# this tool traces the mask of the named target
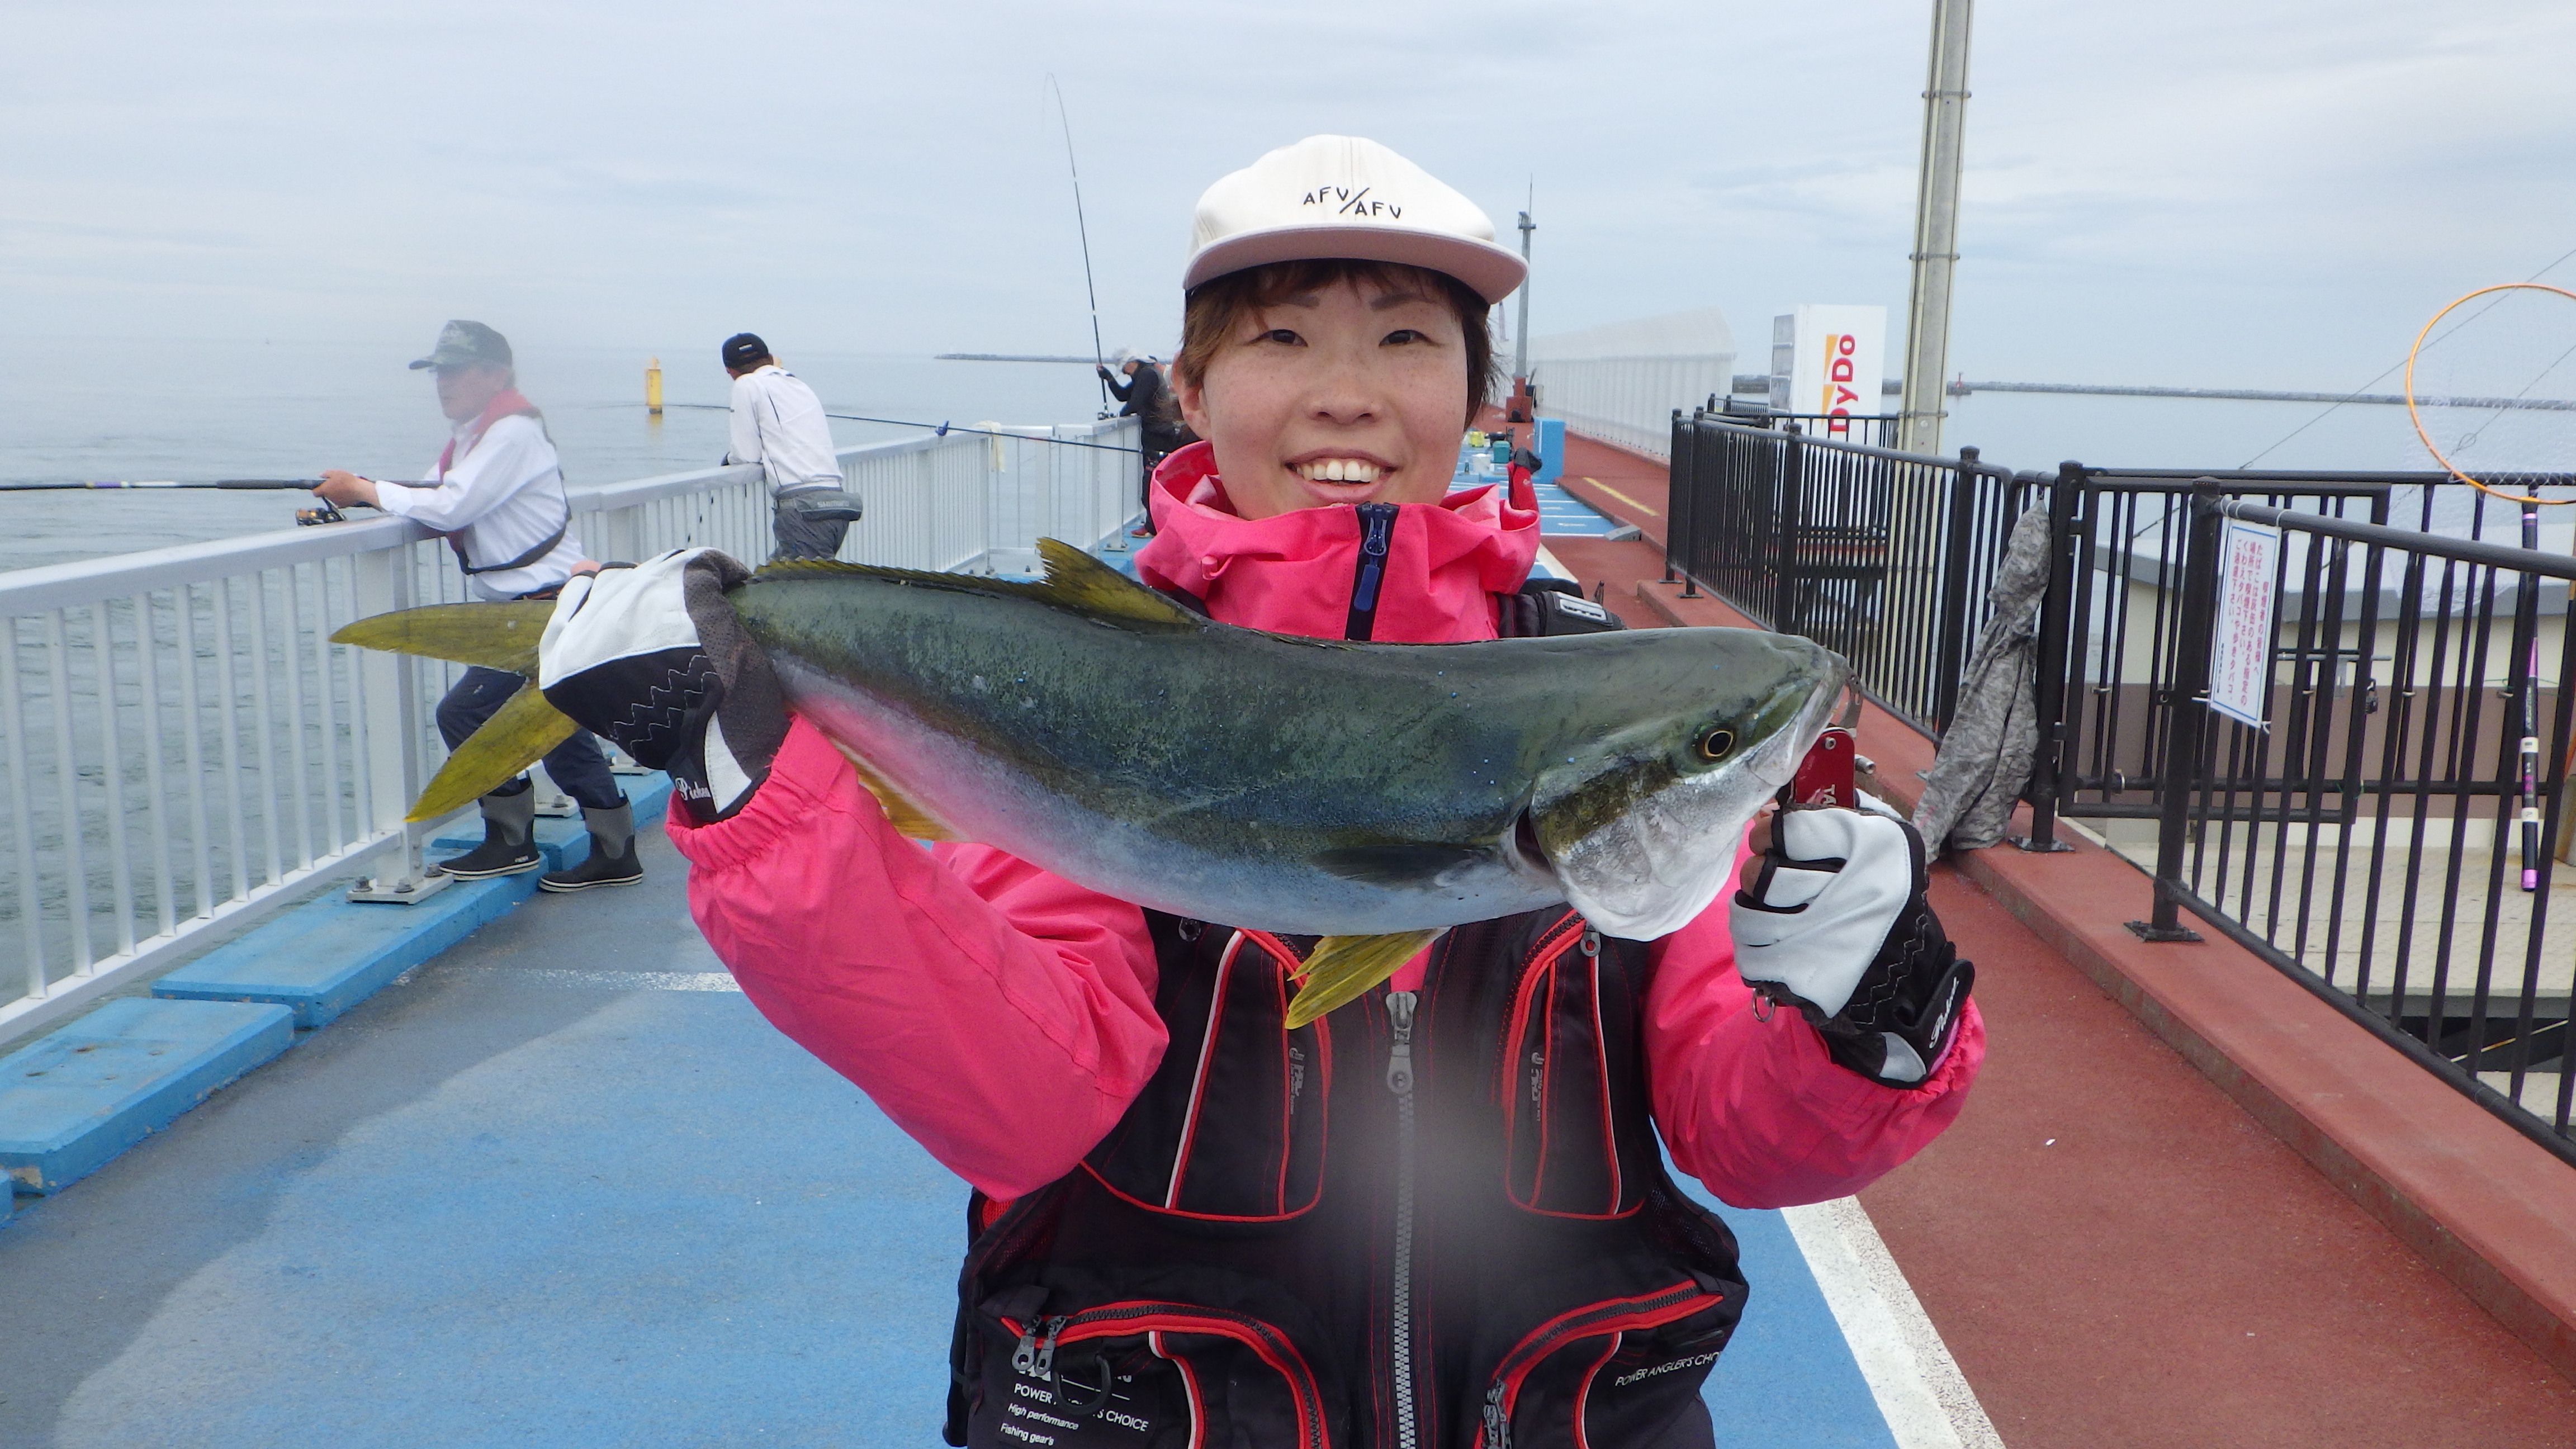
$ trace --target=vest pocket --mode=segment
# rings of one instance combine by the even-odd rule
[[[1223,1442],[1329,1449],[1339,1441],[1321,1384],[1306,1357],[1279,1327],[1250,1314],[1183,1303],[1143,1299],[1115,1301],[1063,1316],[1013,1311],[1022,1291],[987,1303],[988,1338],[980,1376],[983,1408],[971,1418],[968,1443],[976,1449],[1037,1445],[1075,1448],[1180,1449]]]
[[[1261,933],[1234,931],[1210,970],[1171,975],[1158,1006],[1171,1037],[1162,1064],[1113,1132],[1085,1158],[1085,1167],[1112,1193],[1136,1206],[1177,1216],[1217,1221],[1266,1222],[1298,1217],[1313,1207],[1321,1194],[1331,1059],[1329,1032],[1319,1023],[1289,1031],[1283,1022],[1294,987],[1286,974],[1301,963],[1289,946]]]
[[[1475,1443],[1478,1449],[1560,1449],[1645,1443],[1697,1403],[1700,1386],[1732,1331],[1741,1305],[1694,1277],[1657,1292],[1595,1302],[1559,1314],[1530,1331],[1497,1362],[1486,1385]]]
[[[1624,1059],[1629,1049],[1628,1015],[1632,1009],[1623,975],[1605,967],[1603,939],[1569,914],[1563,927],[1546,935],[1519,983],[1504,1034],[1497,1086],[1506,1138],[1506,1191],[1512,1203],[1531,1211],[1558,1217],[1609,1218],[1633,1213],[1642,1200],[1645,1176],[1623,1159],[1621,1116],[1642,1120],[1643,1102],[1628,1100],[1636,1074]]]

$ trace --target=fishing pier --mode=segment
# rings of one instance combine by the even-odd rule
[[[1858,731],[1880,794],[1910,806],[1953,721],[2017,521],[2037,509],[2048,576],[2029,615],[2040,757],[2005,842],[1937,867],[1933,896],[1978,976],[1993,1051],[1963,1118],[1919,1159],[1853,1199],[1783,1212],[1732,1211],[1756,1297],[1708,1390],[1730,1445],[1948,1449],[2245,1444],[2560,1446],[2576,1441],[2576,1179],[2566,1042],[2574,879],[2560,860],[2571,717],[2566,553],[2524,553],[2421,476],[2125,473],[1834,442],[1717,406],[1731,360],[1683,326],[1669,355],[1628,369],[1538,357],[1546,564],[1637,627],[1720,623],[1807,633],[1856,661],[1867,696]],[[400,823],[441,752],[426,712],[454,667],[329,644],[341,623],[460,594],[442,545],[398,519],[373,519],[0,575],[0,1155],[17,1193],[0,1250],[12,1326],[0,1345],[0,1443],[25,1446],[937,1444],[965,1192],[856,1091],[759,1019],[687,920],[684,862],[647,828],[643,886],[530,902],[526,876],[444,884],[421,866],[457,822]],[[866,511],[843,556],[910,568],[1027,573],[1043,536],[1123,560],[1135,495],[1130,422],[875,444],[840,455]],[[575,490],[576,530],[599,558],[698,544],[765,556],[770,501],[755,469],[733,467]],[[2282,531],[2260,726],[2210,714],[2212,527],[2234,517]],[[2536,701],[2543,859],[2520,889],[2517,699]],[[539,823],[556,863],[585,848],[576,821]],[[661,777],[634,775],[627,792],[654,815]]]

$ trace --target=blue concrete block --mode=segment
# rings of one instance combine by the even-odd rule
[[[537,872],[453,884],[417,904],[353,903],[332,895],[289,911],[158,980],[154,996],[182,1000],[273,1003],[292,1009],[296,1026],[309,1030],[324,1025],[396,978],[453,945],[534,894]]]
[[[1536,421],[1535,451],[1542,459],[1541,467],[1533,474],[1533,482],[1544,483],[1553,482],[1562,475],[1565,455],[1565,425],[1563,419],[1543,418]]]
[[[311,1030],[326,1024],[406,972],[430,959],[535,894],[539,871],[451,885],[418,904],[351,903],[332,895],[294,909],[164,977],[154,987],[155,996],[167,999],[272,1003],[292,1008],[297,1028]],[[587,858],[589,834],[578,819],[540,820],[537,837],[549,870],[565,869]],[[666,775],[629,785],[639,828],[661,818],[670,792]],[[478,839],[433,843],[472,846]]]
[[[293,1013],[278,1005],[126,998],[115,1000],[0,1060],[0,1165],[17,1193],[50,1194],[82,1178],[247,1071],[283,1052],[293,1041]]]

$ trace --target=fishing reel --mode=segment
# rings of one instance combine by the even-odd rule
[[[318,506],[296,510],[295,521],[298,526],[314,526],[339,523],[348,521],[347,516],[337,505],[326,502]]]

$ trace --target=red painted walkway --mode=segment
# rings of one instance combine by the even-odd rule
[[[1963,951],[1977,961],[1992,1054],[1960,1123],[1921,1157],[1863,1194],[1863,1201],[2010,1449],[2321,1446],[2337,1449],[2568,1449],[2576,1444],[2576,1387],[1964,875],[1945,864],[1936,871],[1935,900]],[[1570,440],[1566,487],[1659,542],[1668,496],[1661,467],[1588,440]],[[1635,626],[1668,622],[1639,593],[1663,572],[1659,546],[1550,538],[1553,555]],[[1863,753],[1929,758],[1875,710],[1862,726]],[[1689,623],[1742,623],[1714,600],[1683,609]],[[2147,880],[2137,874],[2133,900],[2101,901],[2104,913],[2136,915],[2147,905]]]

